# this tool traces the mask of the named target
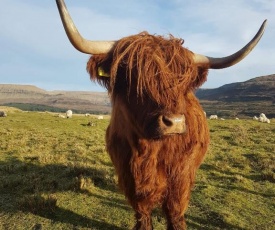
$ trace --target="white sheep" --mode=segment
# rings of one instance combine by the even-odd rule
[[[259,122],[266,123],[270,123],[270,119],[268,119],[264,113],[261,113],[258,119],[255,115],[253,118],[253,120],[258,120]]]
[[[4,111],[0,111],[0,117],[7,117],[7,113]]]
[[[58,113],[58,117],[61,118],[66,118],[65,115],[59,114]]]
[[[218,119],[218,116],[216,115],[210,115],[209,119],[211,120],[216,119]]]
[[[72,118],[73,113],[72,110],[68,110],[66,113],[66,117],[68,118]]]

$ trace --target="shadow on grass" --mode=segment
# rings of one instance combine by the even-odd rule
[[[114,225],[94,219],[91,219],[77,214],[72,211],[57,207],[54,211],[55,212],[39,212],[35,213],[35,214],[45,218],[50,219],[54,222],[60,222],[73,225],[75,227],[81,227],[94,229],[115,230],[126,230],[126,228],[118,227]]]
[[[88,217],[78,214],[74,210],[70,210],[58,207],[54,196],[45,197],[45,194],[53,194],[59,192],[63,192],[85,193],[89,197],[98,199],[102,205],[125,211],[131,211],[131,209],[124,200],[113,197],[107,197],[98,193],[94,193],[85,188],[85,183],[89,185],[89,178],[91,184],[110,193],[116,193],[117,189],[112,177],[111,173],[108,169],[96,168],[91,165],[87,167],[72,165],[53,164],[45,165],[41,164],[38,158],[26,158],[22,161],[12,157],[4,161],[0,161],[0,212],[5,213],[17,213],[21,211],[34,214],[48,219],[54,222],[59,222],[72,225],[76,227],[85,227],[97,229],[112,230],[122,230],[127,228],[120,227],[94,217]],[[242,229],[225,222],[217,213],[212,212],[208,212],[206,217],[202,219],[192,215],[186,215],[187,222],[190,229],[200,229],[205,226],[205,229],[235,229],[239,230]],[[215,166],[204,164],[201,168],[204,170],[219,171]],[[243,192],[257,194],[253,191],[250,191],[246,189],[233,187]],[[200,190],[205,187],[199,185],[196,189]],[[257,193],[260,195],[267,196],[267,194],[263,194]],[[234,189],[229,187],[223,189]]]
[[[207,216],[207,220],[205,219],[189,216],[191,215],[186,215],[187,223],[188,228],[191,229],[195,230],[208,229],[222,229],[239,230],[243,230],[243,228],[230,224],[226,223],[221,219],[220,219],[218,214],[213,212],[212,212]]]
[[[115,193],[117,192],[116,186],[110,174],[110,170],[101,168],[77,166],[73,165],[67,166],[60,164],[56,164],[42,165],[37,157],[31,158],[27,158],[22,161],[15,158],[11,157],[5,161],[0,161],[0,212],[14,214],[20,212],[31,213],[49,219],[54,222],[58,222],[70,224],[76,227],[86,227],[96,229],[113,229],[122,230],[127,228],[118,227],[94,217],[89,218],[78,214],[72,210],[71,211],[57,206],[57,199],[54,194],[58,192],[66,192],[85,193],[89,196],[97,198],[102,205],[105,201],[107,206],[114,206],[128,210],[127,204],[121,206],[122,200],[108,198],[91,193],[85,186],[94,186],[100,189]],[[35,228],[39,228],[38,224]]]
[[[246,188],[234,185],[234,180],[236,180],[237,175],[247,179],[252,180],[256,182],[260,181],[264,181],[264,180],[261,175],[250,175],[252,174],[247,175],[240,173],[235,173],[228,171],[224,171],[212,165],[206,164],[202,164],[200,168],[202,170],[209,172],[213,172],[208,176],[211,180],[215,181],[219,181],[232,180],[233,182],[228,182],[228,186],[226,186],[219,185],[215,186],[226,190],[237,190],[241,192],[254,194],[255,195],[259,195],[265,197],[275,197],[275,194],[258,192],[259,191],[254,191]],[[198,189],[202,189],[206,186],[196,184]],[[214,172],[216,172],[220,175],[215,175],[217,174]]]
[[[113,198],[114,197],[110,198],[106,197],[98,195],[99,194],[92,194],[92,196],[97,198],[101,200],[102,200],[102,204],[107,205],[105,206],[113,207],[126,210],[126,211],[130,212],[131,210],[130,206],[126,204],[126,198],[125,201],[123,201],[119,199]]]

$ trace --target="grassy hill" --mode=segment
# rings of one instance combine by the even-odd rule
[[[233,102],[239,102],[262,101],[271,101],[275,102],[275,74],[271,75],[258,77],[248,80],[249,81],[227,84],[215,89],[199,89],[196,94],[200,98],[204,100],[214,101]]]
[[[51,113],[31,112],[10,109],[7,117],[0,119],[0,229],[6,230],[13,229],[20,230],[27,229],[70,230],[76,229],[121,230],[131,229],[134,224],[133,212],[116,186],[116,180],[113,167],[105,150],[104,135],[110,118],[101,120],[81,115],[75,116],[71,119],[62,119]],[[251,120],[209,120],[211,139],[211,145],[207,156],[197,175],[196,182],[187,214],[186,214],[188,229],[193,230],[217,230],[221,229],[240,230],[273,230],[275,214],[275,148],[274,144],[275,136],[275,119],[270,124],[262,123]],[[160,210],[156,209],[153,214],[154,229],[159,230],[165,229],[165,220]],[[96,126],[87,126],[88,122],[93,122]]]
[[[257,116],[261,113],[265,113],[269,117],[275,117],[275,74],[271,75],[254,78],[250,80],[243,82],[228,84],[215,89],[201,89],[197,90],[196,94],[208,115],[209,114],[216,114],[222,117],[243,117],[241,118]]]
[[[69,109],[73,110],[75,112],[83,113],[87,112],[92,113],[110,113],[111,109],[110,101],[107,93],[101,92],[72,91],[46,91],[34,86],[25,85],[0,84],[0,105],[4,105],[13,106],[24,110],[33,111],[51,111],[56,112],[58,111],[63,112]]]
[[[269,119],[270,118],[275,117],[275,74],[271,75],[254,78],[248,81],[236,83],[228,84],[215,89],[198,89],[196,93],[197,97],[199,98],[204,109],[208,115],[212,114],[216,114],[221,117],[230,118],[238,117],[241,118],[246,118],[255,116],[259,116],[260,113],[265,113]],[[70,109],[78,113],[110,113],[111,109],[110,100],[106,92],[69,91],[45,91],[34,86],[22,85],[18,85],[0,84],[0,105],[5,105],[12,106],[29,111],[42,111],[63,112]]]

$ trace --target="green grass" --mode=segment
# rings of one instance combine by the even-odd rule
[[[110,119],[98,120],[92,117],[75,116],[71,119],[65,119],[59,118],[50,113],[11,111],[6,118],[0,118],[0,229],[98,229],[102,230],[115,229],[131,229],[134,224],[133,212],[116,186],[116,180],[113,167],[105,150],[104,135]],[[186,214],[188,229],[261,229],[270,230],[274,229],[275,211],[275,120],[268,124],[260,123],[250,120],[234,120],[216,121],[210,120],[209,124],[211,136],[211,145],[207,156],[198,173],[189,208]],[[153,220],[155,229],[165,229],[165,220],[158,209],[153,212]],[[91,121],[97,125],[93,126],[86,125]]]

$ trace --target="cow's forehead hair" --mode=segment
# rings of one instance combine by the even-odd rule
[[[112,51],[103,55],[95,55],[88,61],[87,69],[90,74],[92,79],[97,81],[104,86],[112,93],[114,88],[118,82],[126,82],[122,88],[128,87],[127,90],[135,90],[138,96],[142,96],[145,92],[156,101],[162,101],[165,96],[171,98],[176,98],[178,94],[178,90],[185,91],[191,88],[197,88],[198,69],[193,60],[193,53],[182,46],[184,40],[171,36],[167,37],[151,35],[146,32],[142,33],[123,38],[117,41]],[[98,76],[98,67],[105,69],[109,74],[108,78]],[[199,82],[205,82],[206,76],[200,77]]]
[[[123,68],[128,81],[137,84],[130,87],[136,87],[137,95],[142,95],[145,89],[152,97],[160,98],[163,93],[168,90],[175,91],[175,86],[181,86],[183,85],[187,87],[191,80],[191,76],[195,70],[192,55],[190,51],[182,47],[182,39],[178,39],[171,36],[167,38],[160,36],[151,35],[146,32],[124,38],[123,38],[117,42],[113,52],[111,69],[110,74],[114,84],[117,79],[118,75]]]

